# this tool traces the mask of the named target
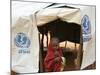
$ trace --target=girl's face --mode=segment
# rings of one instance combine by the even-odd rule
[[[54,39],[52,41],[53,48],[54,50],[58,50],[59,46],[59,44],[58,40]]]

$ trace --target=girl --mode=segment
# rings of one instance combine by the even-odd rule
[[[52,38],[48,47],[47,55],[46,56],[44,60],[44,65],[46,73],[47,72],[57,72],[61,71],[62,61],[62,51],[59,47],[59,40],[56,38]]]

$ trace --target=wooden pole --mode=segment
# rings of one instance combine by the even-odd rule
[[[48,46],[48,33],[46,34],[47,40],[47,48]]]
[[[65,41],[65,49],[67,46],[67,41]]]
[[[39,54],[40,62],[39,60],[40,64],[39,62],[40,68],[39,72],[42,73],[43,71],[43,47],[44,45],[43,44],[44,34],[42,34],[42,38],[40,42],[40,50]],[[40,36],[39,34],[39,38],[40,40]]]
[[[80,42],[79,49],[77,55],[77,69],[80,70],[81,65],[82,61],[83,51],[83,38],[82,34],[82,30],[81,28],[80,37]]]
[[[77,44],[75,42],[75,51],[76,49]]]

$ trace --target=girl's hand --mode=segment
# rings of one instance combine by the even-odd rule
[[[56,63],[60,61],[60,57],[56,57],[54,60],[55,64]]]

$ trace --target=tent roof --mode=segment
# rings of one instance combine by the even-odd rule
[[[59,18],[64,21],[70,22],[74,22],[80,24],[80,9],[78,8],[76,8],[64,5],[65,4],[61,4],[53,5],[54,4],[50,5],[45,8],[41,10],[36,13],[37,25],[40,26],[52,21],[58,19]]]
[[[81,29],[80,20],[80,9],[72,7],[67,6],[64,4],[54,4],[56,3],[52,4],[41,10],[36,13],[37,27],[38,25],[39,32],[43,34],[47,34],[49,32],[51,33],[52,37],[58,37],[60,40],[60,42],[64,41],[68,41],[67,40],[72,42],[79,43],[80,43],[80,33]]]

